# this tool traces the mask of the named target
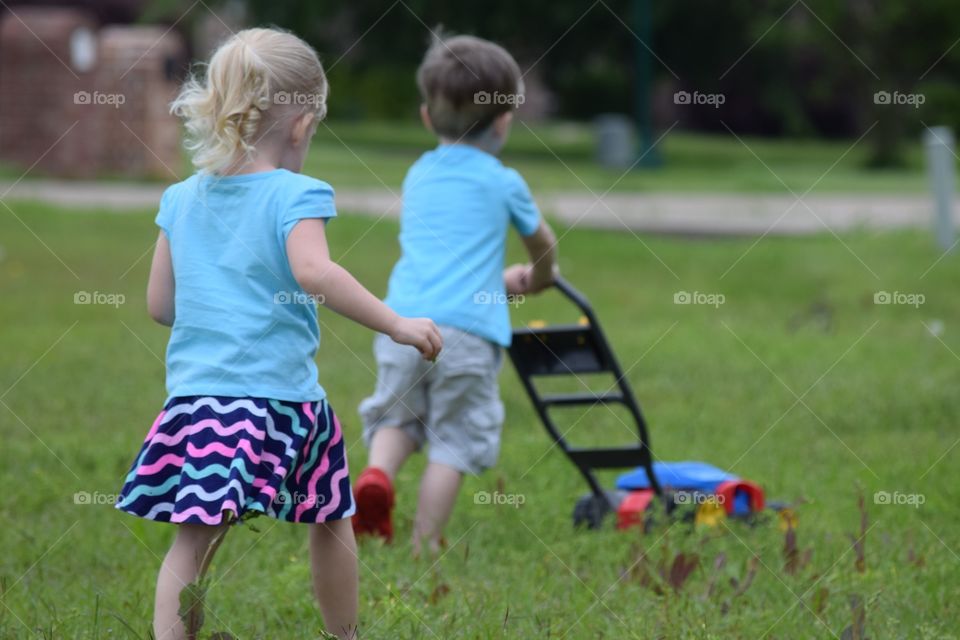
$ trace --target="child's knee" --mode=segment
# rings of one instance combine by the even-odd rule
[[[310,536],[314,542],[322,544],[336,544],[350,546],[354,540],[354,533],[349,519],[340,519],[327,522],[316,523],[310,526]]]
[[[175,544],[181,544],[193,548],[204,549],[208,548],[217,540],[222,538],[226,533],[228,525],[224,524],[218,525],[209,525],[181,524],[178,529]]]

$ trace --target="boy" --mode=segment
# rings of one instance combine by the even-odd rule
[[[422,478],[413,535],[413,550],[418,555],[423,545],[437,552],[464,474],[477,474],[496,463],[503,417],[497,379],[502,361],[502,347],[510,346],[511,332],[507,303],[509,295],[534,294],[552,285],[556,266],[555,235],[541,217],[524,180],[516,171],[504,167],[496,157],[507,138],[515,107],[522,98],[523,85],[519,66],[506,50],[496,44],[467,35],[434,41],[417,72],[417,81],[422,96],[421,117],[426,128],[439,137],[439,147],[424,154],[410,169],[404,181],[400,239],[402,254],[391,275],[386,303],[399,314],[429,317],[440,326],[445,348],[437,363],[422,363],[416,350],[396,346],[379,336],[373,344],[379,372],[375,393],[360,404],[370,465],[359,475],[355,487],[358,511],[353,521],[355,532],[392,539],[393,482],[404,460],[427,443],[429,461]],[[512,266],[502,272],[508,227],[518,230],[532,263]]]

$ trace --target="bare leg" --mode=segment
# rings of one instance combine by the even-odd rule
[[[161,566],[157,581],[155,600],[154,625],[154,634],[157,640],[183,640],[187,638],[186,631],[179,615],[180,593],[184,587],[203,577],[216,550],[226,534],[228,525],[211,526],[205,525],[181,524],[178,529],[176,537]]]
[[[358,572],[356,544],[349,518],[310,526],[311,569],[314,589],[327,630],[343,640],[353,640],[359,637],[357,629],[358,594]]]
[[[396,476],[404,462],[416,451],[416,442],[401,429],[392,427],[380,428],[374,433],[371,443],[368,461],[368,467],[377,467],[386,473],[392,482]]]
[[[413,548],[415,556],[420,554],[422,543],[426,543],[429,551],[436,554],[439,550],[442,532],[450,517],[462,480],[463,475],[460,471],[443,464],[431,462],[426,467],[421,482],[418,506],[414,526]]]

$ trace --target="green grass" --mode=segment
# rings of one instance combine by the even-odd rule
[[[361,614],[366,638],[837,638],[852,621],[851,597],[865,601],[869,638],[956,638],[954,621],[960,618],[960,560],[957,357],[960,352],[960,272],[954,255],[921,277],[938,256],[924,233],[869,234],[762,240],[705,241],[571,230],[562,239],[563,272],[589,295],[650,419],[654,451],[663,460],[701,459],[725,466],[764,485],[769,497],[808,500],[799,509],[798,546],[812,549],[811,563],[793,575],[784,570],[783,533],[772,523],[751,528],[739,522],[708,531],[660,522],[650,533],[571,530],[570,508],[585,488],[572,466],[549,442],[507,363],[501,381],[508,415],[499,467],[467,480],[448,531],[449,551],[436,563],[410,561],[409,534],[420,458],[403,471],[399,480],[399,543],[389,548],[369,541],[361,545]],[[9,215],[0,216],[0,484],[0,638],[147,638],[156,571],[173,533],[172,527],[138,520],[103,505],[76,505],[75,492],[114,494],[164,398],[162,357],[168,330],[151,323],[143,308],[148,258],[142,258],[155,236],[150,215],[73,214],[33,205],[13,204],[24,225]],[[304,530],[259,518],[256,528],[232,531],[214,564],[208,630],[231,630],[241,638],[314,638],[320,622],[311,598]],[[369,332],[324,311],[320,377],[343,421],[354,472],[365,462],[356,405],[374,386]],[[329,228],[334,255],[379,294],[397,253],[395,224],[345,215]],[[681,552],[698,555],[700,565],[679,591],[640,579],[641,553],[654,565]],[[601,408],[572,428],[575,439],[629,440],[620,421]],[[577,319],[555,293],[522,303],[514,321]],[[864,573],[856,572],[849,538],[858,528],[857,491],[864,492],[869,519]],[[921,307],[873,305],[877,290],[924,293]],[[474,494],[498,489],[525,496],[522,508],[475,504]],[[724,294],[720,308],[672,304],[677,290]],[[72,304],[76,291],[123,293],[120,307]],[[877,490],[925,496],[920,508],[874,504]],[[753,556],[759,558],[754,584],[734,599],[731,578],[742,579]],[[943,325],[940,340],[924,326]]]
[[[784,184],[799,194],[813,187],[812,193],[885,193],[922,192],[927,186],[919,143],[909,148],[905,169],[878,171],[865,169],[867,146],[864,142],[746,138],[739,140],[731,135],[708,135],[687,133],[676,130],[666,134],[659,146],[665,165],[659,169],[629,171],[602,168],[595,162],[592,130],[588,125],[565,123],[530,125],[517,121],[502,155],[504,162],[520,171],[535,192],[590,189],[598,193],[607,191],[682,192],[785,192]],[[320,126],[305,172],[324,178],[338,187],[386,187],[398,191],[406,171],[419,154],[437,142],[417,123],[331,122]]]
[[[592,129],[586,124],[564,123],[528,124],[516,121],[502,159],[522,173],[535,192],[589,189],[599,194],[611,189],[616,192],[666,192],[785,193],[785,185],[798,194],[812,188],[811,193],[921,193],[928,189],[920,143],[908,147],[905,167],[897,170],[870,170],[866,169],[867,142],[745,138],[739,140],[731,135],[704,135],[673,130],[665,135],[658,148],[665,162],[661,169],[628,171],[601,168],[596,162]],[[341,189],[387,188],[399,193],[405,172],[421,153],[437,143],[412,117],[409,122],[331,121],[320,125],[304,172],[321,178]],[[0,177],[12,180],[21,176],[23,169],[0,164]],[[176,171],[183,175],[190,171],[186,157]],[[42,169],[33,169],[30,176],[43,176]],[[107,180],[121,180],[120,176],[100,176]]]

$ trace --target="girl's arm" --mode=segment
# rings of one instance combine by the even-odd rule
[[[286,247],[288,259],[295,279],[306,292],[319,298],[321,304],[346,317],[373,330],[386,334],[396,342],[416,347],[427,361],[435,359],[442,347],[442,338],[434,322],[426,318],[410,319],[399,316],[365,288],[348,272],[330,259],[328,246],[325,235],[325,222],[321,219],[305,219],[298,222],[289,234]]]
[[[175,284],[169,243],[165,233],[161,230],[156,244],[147,287],[147,305],[150,316],[157,322],[166,326],[172,326],[175,318],[175,306],[174,302]]]

